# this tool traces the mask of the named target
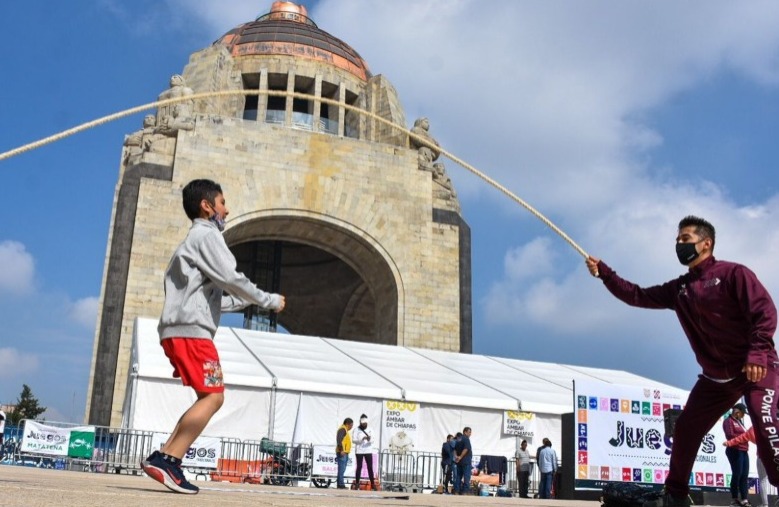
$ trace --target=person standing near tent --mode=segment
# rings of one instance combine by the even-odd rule
[[[520,449],[516,453],[516,472],[520,498],[529,498],[529,480],[531,468],[531,460],[530,455],[527,449],[528,441],[523,439],[520,445]]]
[[[460,495],[467,494],[470,490],[470,481],[472,474],[472,460],[473,454],[470,439],[472,432],[471,427],[464,427],[461,438],[455,446],[455,452],[454,461],[457,467],[457,479],[454,485],[454,494]]]
[[[548,438],[544,438],[542,447],[538,453],[538,465],[540,474],[539,497],[543,499],[548,499],[552,498],[552,488],[554,477],[557,471],[557,457],[555,452],[552,448],[551,442]]]
[[[449,485],[452,481],[453,455],[454,447],[450,444],[454,438],[450,433],[446,438],[446,441],[442,444],[441,457],[442,483],[442,494],[449,494]]]
[[[463,434],[460,432],[456,432],[455,436],[450,442],[452,453],[452,494],[457,494],[457,486],[461,480],[457,464],[455,460],[456,454],[456,450],[458,443],[462,440]]]
[[[236,261],[226,244],[222,234],[228,212],[221,186],[210,180],[200,179],[189,182],[182,191],[182,201],[185,213],[193,223],[186,237],[176,250],[167,268],[164,279],[165,299],[158,329],[162,347],[174,368],[173,377],[181,377],[183,385],[194,388],[197,400],[180,418],[166,443],[140,464],[147,475],[175,492],[195,495],[200,489],[186,480],[181,469],[182,458],[213,416],[222,406],[224,399],[224,383],[219,357],[213,342],[222,311],[234,311],[253,304],[279,312],[285,308],[285,298],[280,295],[263,292],[244,275],[236,271]]]
[[[352,444],[350,433],[353,426],[353,420],[350,418],[346,418],[341,426],[337,429],[336,440],[337,470],[337,489],[346,489],[344,478],[345,471],[347,466]]]
[[[636,307],[674,310],[687,337],[702,371],[675,426],[668,474],[661,507],[685,507],[690,505],[689,480],[699,447],[705,435],[726,411],[743,396],[756,428],[758,455],[765,465],[770,482],[779,486],[779,470],[772,458],[779,453],[779,442],[770,436],[779,434],[775,410],[777,404],[776,387],[779,378],[778,359],[773,337],[777,326],[777,310],[769,294],[752,271],[742,265],[714,259],[715,230],[712,224],[700,217],[688,216],[680,221],[676,238],[676,254],[679,261],[689,269],[687,273],[661,285],[643,288],[621,278],[604,262],[590,255],[586,260],[586,265],[592,275],[601,279],[607,289],[621,301]]]
[[[732,473],[730,485],[730,490],[732,498],[731,507],[751,507],[748,500],[748,479],[749,465],[748,444],[747,440],[742,443],[726,447],[726,455],[730,464]],[[739,403],[733,407],[730,416],[723,421],[723,429],[726,439],[733,440],[746,433],[743,420],[746,410],[746,405]]]
[[[372,431],[368,426],[368,417],[363,413],[360,418],[360,424],[354,430],[352,436],[352,442],[355,446],[356,466],[356,488],[360,489],[361,474],[363,466],[363,462],[365,462],[371,486],[371,490],[376,491],[377,489],[375,483],[373,467],[373,452]]]

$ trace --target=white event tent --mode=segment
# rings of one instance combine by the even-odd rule
[[[666,388],[671,387],[629,372],[432,350],[220,327],[215,338],[225,379],[225,403],[205,430],[204,435],[252,440],[268,437],[278,441],[324,445],[334,444],[336,430],[346,416],[356,420],[366,413],[377,442],[387,443],[390,435],[380,435],[384,400],[399,400],[419,403],[419,409],[414,450],[438,452],[447,435],[472,426],[474,454],[513,455],[517,446],[517,437],[503,433],[503,412],[519,410],[536,414],[536,438],[529,443],[538,446],[542,437],[549,437],[558,449],[561,436],[561,414],[573,412],[573,382],[578,379],[624,385]],[[195,401],[194,392],[172,377],[172,369],[159,344],[156,319],[138,318],[135,324],[130,375],[123,408],[123,427],[169,433],[182,413]]]

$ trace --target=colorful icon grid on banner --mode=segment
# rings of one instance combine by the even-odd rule
[[[659,485],[664,483],[669,472],[668,468],[672,438],[666,435],[663,415],[666,409],[683,409],[687,396],[686,391],[641,388],[601,383],[577,382],[575,388],[576,411],[575,430],[577,468],[576,473],[576,488],[600,487],[605,482],[636,482]],[[717,424],[706,436],[699,451],[693,471],[690,476],[690,485],[699,488],[725,488],[730,482],[730,469],[721,444],[724,440],[721,425]]]

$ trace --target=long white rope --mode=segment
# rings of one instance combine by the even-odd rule
[[[0,154],[0,161],[7,159],[103,124],[144,111],[180,102],[218,97],[227,97],[241,95],[262,95],[288,97],[319,101],[326,104],[344,108],[375,120],[401,132],[423,145],[430,147],[464,168],[504,194],[524,208],[550,228],[586,259],[589,255],[563,231],[550,220],[524,200],[519,197],[495,180],[445,149],[414,133],[402,126],[385,119],[369,111],[331,99],[295,92],[276,90],[224,90],[200,93],[157,101],[128,109],[96,119],[39,140],[5,152]]]

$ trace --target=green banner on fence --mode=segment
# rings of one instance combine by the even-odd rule
[[[83,428],[75,428],[70,430],[70,436],[68,446],[68,456],[76,458],[91,458],[93,452],[95,437],[94,429],[90,430]]]

